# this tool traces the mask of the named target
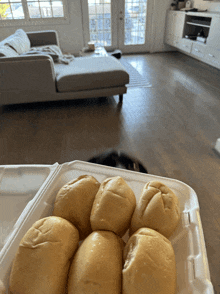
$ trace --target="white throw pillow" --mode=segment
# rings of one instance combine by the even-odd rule
[[[15,33],[7,38],[7,43],[5,43],[9,45],[19,54],[21,54],[29,51],[31,46],[30,41],[26,33],[26,32],[21,29],[18,29]]]
[[[20,55],[14,50],[8,46],[6,45],[2,46],[0,48],[0,57],[16,57]]]

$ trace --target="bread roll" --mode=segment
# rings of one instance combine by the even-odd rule
[[[0,294],[6,294],[6,290],[4,286],[4,285],[0,279]]]
[[[180,212],[179,201],[177,197],[174,192],[165,185],[157,181],[151,181],[144,186],[142,193],[132,217],[130,231],[130,236],[140,228],[147,227],[153,229],[164,235],[164,236],[168,238],[172,235],[178,224],[180,219]]]
[[[78,230],[68,221],[59,217],[52,216],[41,219],[33,224],[33,225],[27,232],[21,241],[13,264],[10,276],[10,290],[12,294],[64,294],[67,286],[68,272],[70,265],[70,258],[72,258],[78,246],[79,237]]]
[[[68,294],[121,294],[122,272],[122,244],[119,237],[112,232],[108,231],[97,231],[90,234],[82,243],[74,257],[72,264],[70,268],[68,286]]]
[[[126,245],[124,251],[124,256],[125,262],[123,270],[123,287],[122,294],[144,294],[148,293],[153,294],[172,294],[176,293],[176,267],[174,250],[169,240],[159,233],[151,229],[143,228],[137,231],[136,233],[131,236]]]
[[[92,209],[90,218],[91,224],[93,231],[98,230],[108,230],[114,232],[122,237],[130,226],[131,217],[134,211],[136,204],[136,199],[134,194],[132,190],[128,185],[123,178],[118,176],[116,177],[108,178],[102,182],[99,190],[95,198]]]
[[[98,191],[100,184],[93,176],[83,175],[69,182],[60,189],[56,197],[54,206],[53,215],[62,217],[68,220],[75,225],[79,232],[80,240],[84,239],[87,236],[92,232],[90,221],[90,216],[93,203],[95,196]]]

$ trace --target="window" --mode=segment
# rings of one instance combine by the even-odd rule
[[[87,0],[88,6],[89,29],[89,33],[90,41],[92,41],[98,46],[115,46],[113,39],[114,32],[113,27],[114,23],[119,25],[116,28],[119,38],[122,29],[123,29],[124,39],[124,45],[141,45],[145,44],[146,25],[147,7],[147,0],[92,0]],[[124,25],[123,27],[119,24],[117,11],[114,16],[114,6],[120,10],[121,4],[124,6],[124,16],[119,19],[124,19]],[[117,2],[122,3],[119,5],[117,7]]]
[[[9,20],[15,20],[22,19],[24,20],[39,19],[64,18],[64,0],[9,0],[0,0],[0,20],[6,21]]]
[[[24,19],[24,13],[22,4],[21,0],[4,0],[0,0],[0,18],[1,20],[14,19]]]
[[[146,26],[147,4],[147,0],[125,0],[125,33],[124,31],[125,37],[125,45],[130,45],[145,44],[145,30]]]
[[[89,21],[90,25],[89,24],[90,32],[90,40],[96,43],[96,45],[103,46],[111,46],[111,0],[88,0]]]
[[[29,13],[30,18],[43,18],[60,17],[64,17],[63,4],[63,2],[62,1],[54,0],[47,1],[37,0],[27,0],[28,11]]]

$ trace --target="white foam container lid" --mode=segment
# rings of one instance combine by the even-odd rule
[[[71,180],[85,174],[94,176],[100,182],[109,177],[118,176],[122,176],[134,192],[138,202],[142,189],[146,183],[153,180],[157,180],[168,186],[179,198],[181,214],[181,220],[178,227],[170,239],[175,252],[177,272],[177,294],[210,294],[214,293],[213,287],[211,282],[204,238],[200,216],[198,199],[194,190],[189,186],[182,182],[173,179],[146,174],[79,161],[74,161],[69,163],[49,165],[24,165],[0,166],[0,251],[0,278],[3,282],[8,290],[9,277],[12,263],[21,240],[24,235],[34,222],[42,218],[52,214],[53,204],[57,193],[62,186]],[[126,233],[123,238],[126,242],[128,236]]]

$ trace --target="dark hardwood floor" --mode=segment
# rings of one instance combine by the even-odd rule
[[[150,174],[173,178],[184,182],[192,187],[197,193],[200,205],[200,211],[204,233],[212,283],[216,293],[220,293],[220,157],[213,149],[216,141],[220,136],[220,71],[178,52],[143,55],[122,56],[140,72],[152,86],[145,88],[130,87],[124,97],[122,106],[118,106],[118,96],[106,98],[75,101],[18,105],[3,107],[3,111],[0,117],[0,164],[52,164],[56,162],[61,163],[77,160],[86,160],[110,148],[118,149],[138,158],[147,168]]]

